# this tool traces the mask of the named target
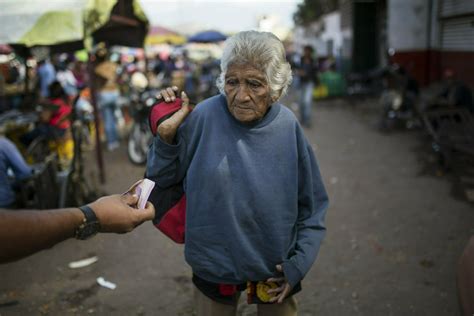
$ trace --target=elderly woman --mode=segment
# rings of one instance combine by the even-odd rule
[[[161,189],[183,181],[187,199],[185,241],[185,257],[193,272],[193,282],[196,288],[195,301],[198,315],[235,315],[239,292],[247,286],[258,305],[259,315],[296,315],[296,302],[292,295],[300,289],[300,282],[314,262],[325,234],[324,221],[328,200],[313,151],[293,113],[277,102],[286,91],[291,81],[291,67],[286,61],[282,43],[272,33],[249,31],[238,33],[227,40],[221,62],[221,75],[217,82],[220,94],[203,101],[191,112],[188,99],[185,93],[180,94],[183,101],[181,109],[158,126],[158,133],[148,155],[147,176],[155,179]],[[160,92],[166,102],[175,101],[175,89],[169,88]]]

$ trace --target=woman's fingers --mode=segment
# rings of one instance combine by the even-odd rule
[[[286,284],[284,289],[279,296],[278,303],[282,303],[283,301],[289,293],[290,292],[290,288],[289,284]]]
[[[268,279],[267,279],[266,283],[267,282],[281,283],[285,282],[285,278],[283,277],[272,277]]]
[[[267,293],[270,294],[275,293],[279,293],[283,291],[285,287],[283,284],[282,286],[268,290]]]
[[[168,94],[168,97],[172,100],[170,101],[174,101],[176,98],[175,92],[172,87],[168,87],[166,90]]]
[[[280,303],[284,302],[283,301],[289,293],[290,289],[290,287],[288,283],[285,283],[285,284],[278,288],[279,289],[283,288],[282,289],[280,293],[280,294],[277,295],[269,300],[270,303],[276,303],[274,302]],[[271,290],[267,291],[270,292],[270,291]]]
[[[176,98],[176,92],[178,91],[178,87],[177,86],[173,86],[162,90],[160,92],[157,96],[158,99],[162,99],[166,102],[171,102],[175,100]]]

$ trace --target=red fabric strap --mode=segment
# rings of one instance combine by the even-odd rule
[[[182,102],[181,98],[176,98],[175,101],[169,103],[163,102],[161,102],[153,106],[151,110],[149,118],[150,126],[153,135],[156,136],[157,130],[157,125],[160,120],[164,117],[177,111],[181,108]]]
[[[177,243],[184,243],[185,239],[184,233],[185,231],[185,219],[186,201],[186,197],[184,193],[180,200],[171,208],[166,213],[161,220],[156,226],[160,230],[167,236]]]
[[[228,284],[219,284],[219,291],[221,295],[225,296],[229,296],[234,295],[237,291],[237,287],[236,285]]]

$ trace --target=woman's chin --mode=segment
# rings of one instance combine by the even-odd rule
[[[258,118],[254,115],[239,115],[233,114],[234,118],[240,122],[245,124],[254,122],[258,120]]]
[[[260,119],[255,113],[255,112],[248,109],[244,109],[235,107],[231,112],[234,118],[240,122],[245,124],[246,123],[251,123],[256,121]]]

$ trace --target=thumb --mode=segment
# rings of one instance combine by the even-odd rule
[[[131,206],[135,206],[138,202],[138,197],[136,194],[128,193],[124,194],[126,195],[122,195],[122,201],[126,203],[127,205]]]
[[[142,222],[144,221],[151,220],[154,218],[155,214],[155,209],[152,203],[151,202],[147,202],[145,208],[138,211],[138,213]]]
[[[136,187],[144,180],[142,179],[141,179],[137,181],[123,194],[126,195],[128,193],[132,194],[133,192],[134,194]]]
[[[181,93],[182,104],[182,108],[187,112],[189,111],[189,98],[185,92],[183,90]]]

